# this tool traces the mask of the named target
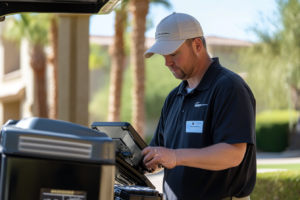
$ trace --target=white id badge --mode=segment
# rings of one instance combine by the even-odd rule
[[[186,121],[186,133],[202,133],[203,131],[203,121]]]

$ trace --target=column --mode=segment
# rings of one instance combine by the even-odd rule
[[[58,51],[59,55],[58,60],[58,119],[68,121],[86,126],[89,126],[88,121],[89,86],[89,15],[60,15],[59,18]]]

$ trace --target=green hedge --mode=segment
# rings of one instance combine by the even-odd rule
[[[282,110],[275,110],[271,111],[265,111],[261,113],[256,116],[256,137],[257,147],[261,150],[271,152],[280,152],[285,150],[288,145],[288,141],[289,125],[291,124],[295,124],[298,115],[296,111]]]
[[[250,197],[251,197],[251,200],[300,200],[300,171],[280,171],[282,172],[262,173],[258,173],[257,175],[257,179],[255,187],[253,192]]]

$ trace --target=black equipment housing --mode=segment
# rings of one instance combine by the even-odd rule
[[[114,8],[120,4],[122,0],[0,0],[0,21],[6,19],[3,17],[10,14],[23,13],[64,13],[85,14],[109,14]]]
[[[156,191],[154,186],[143,173],[145,170],[142,163],[143,157],[141,151],[148,146],[129,123],[123,122],[93,122],[92,129],[68,122],[39,118],[28,118],[21,120],[9,120],[6,124],[2,126],[0,143],[2,148],[1,152],[2,156],[1,163],[0,186],[0,200],[39,199],[39,200],[70,199],[87,200],[85,199],[106,200],[163,200],[163,195]]]
[[[105,133],[115,141],[116,160],[115,183],[115,187],[114,192],[115,200],[159,200],[163,200],[163,195],[156,191],[154,186],[144,174],[144,171],[148,171],[143,167],[143,161],[142,150],[148,146],[131,125],[130,123],[124,122],[95,122],[90,126],[94,129]]]
[[[115,159],[114,142],[106,134],[80,125],[62,121],[37,118],[28,118],[18,121],[14,120],[10,120],[1,128],[1,141],[2,151],[0,185],[0,200],[8,200],[33,199],[37,200],[52,199],[68,199],[77,199],[84,200],[88,199],[103,200],[113,200]]]

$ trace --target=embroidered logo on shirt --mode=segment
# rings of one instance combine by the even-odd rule
[[[196,102],[195,105],[195,107],[208,106],[208,104],[201,104],[200,102]]]

